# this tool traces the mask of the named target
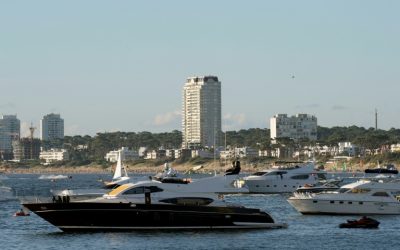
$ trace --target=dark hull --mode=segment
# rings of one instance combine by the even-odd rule
[[[375,229],[379,227],[380,222],[377,221],[373,219],[363,219],[365,220],[361,220],[355,221],[357,220],[351,221],[346,222],[348,223],[343,223],[338,226],[341,228],[356,228]]]
[[[386,174],[398,174],[398,170],[382,169],[367,169],[366,168],[365,173],[371,173]]]
[[[22,205],[27,208],[50,223],[58,227],[64,231],[97,231],[151,229],[212,229],[225,228],[229,229],[238,228],[270,228],[279,227],[268,214],[257,209],[251,209],[239,207],[188,206],[156,204],[105,203],[96,203],[74,202],[72,203],[26,203]]]
[[[309,188],[298,188],[296,191],[296,192],[301,193],[318,193],[330,191],[335,191],[339,189],[339,187],[325,187],[317,188],[319,187],[312,188],[313,187]]]
[[[355,225],[351,223],[343,223],[338,226],[341,228],[359,228],[370,229],[374,229],[378,228],[379,224],[369,225]]]

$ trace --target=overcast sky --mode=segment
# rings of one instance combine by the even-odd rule
[[[400,81],[400,1],[369,1],[365,0],[309,1],[265,1],[207,1],[101,1],[97,0],[73,1],[0,1],[0,114],[17,114],[23,125],[23,132],[32,121],[37,128],[43,115],[53,112],[60,113],[65,121],[66,135],[85,134],[93,135],[97,132],[126,131],[166,132],[181,128],[182,88],[187,76],[216,75],[222,83],[222,102],[223,130],[269,127],[269,118],[278,113],[308,113],[317,116],[319,126],[355,126],[374,127],[374,108],[379,112],[379,129],[400,128]]]

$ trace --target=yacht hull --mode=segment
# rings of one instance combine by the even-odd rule
[[[284,225],[274,223],[274,220],[268,214],[257,209],[252,209],[240,207],[187,206],[181,205],[157,204],[108,203],[90,202],[75,202],[71,203],[23,203],[23,206],[27,208],[50,223],[65,231],[114,231],[135,230],[158,229],[242,229],[275,228],[284,227]]]
[[[272,179],[264,180],[246,180],[246,184],[248,188],[250,193],[290,193],[296,191],[296,189],[301,187],[305,185],[306,184],[314,184],[317,182],[316,180],[296,181],[288,179],[282,179],[278,178],[275,180],[270,180]]]
[[[297,211],[303,214],[326,214],[347,215],[345,214],[364,215],[376,214],[383,215],[393,215],[400,214],[400,202],[390,202],[368,201],[359,201],[327,200],[305,199],[299,199],[291,198],[287,200]]]

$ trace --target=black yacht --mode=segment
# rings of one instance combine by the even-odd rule
[[[40,202],[37,198],[34,202],[22,202],[22,205],[63,231],[113,231],[155,229],[248,229],[271,228],[281,228],[287,225],[276,223],[269,214],[258,209],[230,205],[221,200],[214,194],[202,194],[178,193],[174,196],[170,193],[164,196],[162,189],[156,186],[140,187],[133,187],[129,184],[125,184],[101,198],[76,202],[71,202],[67,199],[55,199]]]
[[[365,173],[370,173],[387,174],[398,174],[398,170],[396,168],[393,164],[389,164],[382,167],[380,167],[368,169],[365,170]]]

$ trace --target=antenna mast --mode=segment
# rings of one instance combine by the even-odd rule
[[[377,109],[375,109],[375,130],[378,130],[378,116]]]

